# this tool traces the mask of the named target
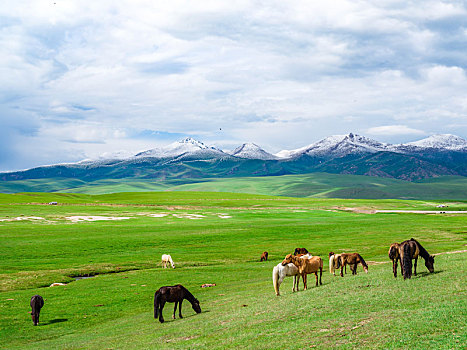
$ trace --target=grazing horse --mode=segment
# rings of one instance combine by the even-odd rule
[[[341,254],[335,254],[335,253],[331,251],[329,254],[329,265],[330,273],[334,275],[335,277],[335,270],[340,268],[340,258]],[[347,273],[346,268],[346,266],[344,266],[345,274]]]
[[[341,277],[344,277],[343,272],[343,270],[346,265],[350,265],[351,270],[353,275],[357,275],[357,266],[360,262],[361,263],[365,272],[368,273],[368,266],[362,257],[357,253],[342,253],[339,260],[339,265],[341,269],[340,273]]]
[[[388,252],[389,259],[392,260],[393,266],[393,273],[395,278],[397,278],[397,273],[398,261],[401,262],[399,251],[399,248],[400,244],[396,242],[396,243],[391,244],[391,245]],[[402,263],[401,264],[401,274],[403,274]]]
[[[299,276],[298,268],[294,264],[290,263],[284,266],[280,263],[273,268],[273,274],[272,276],[274,288],[276,295],[278,296],[280,295],[279,288],[286,276],[293,276],[294,278],[293,287],[292,292],[298,291],[299,283]],[[301,255],[300,258],[304,259],[308,259],[312,257],[309,253],[305,255]]]
[[[323,267],[323,262],[321,258],[317,256],[314,256],[309,259],[305,259],[295,256],[289,253],[285,258],[282,263],[283,266],[287,264],[292,263],[297,267],[302,278],[304,286],[304,290],[308,289],[307,288],[307,274],[314,273],[316,277],[316,286],[318,286],[318,276],[317,271],[320,270],[319,284],[322,284],[321,280]]]
[[[39,319],[41,308],[43,307],[44,303],[43,297],[39,295],[35,295],[31,298],[30,303],[30,305],[32,309],[31,315],[34,326],[38,325],[39,323]]]
[[[309,253],[307,249],[305,248],[295,248],[294,255],[296,256],[302,254],[307,254]]]
[[[173,315],[174,320],[177,307],[179,304],[179,317],[183,318],[181,311],[183,299],[187,299],[191,303],[193,310],[197,313],[201,313],[201,309],[198,301],[186,288],[179,284],[174,286],[166,286],[162,287],[155,293],[154,298],[154,317],[155,319],[159,318],[159,320],[162,324],[164,321],[163,314],[162,314],[164,306],[166,302],[175,302],[175,305]]]
[[[415,259],[414,268],[414,275],[416,275],[417,260],[419,255],[425,260],[425,265],[431,274],[434,272],[434,256],[429,254],[421,245],[419,242],[412,238],[412,239],[402,242],[399,246],[399,251],[401,263],[402,271],[404,279],[411,278],[412,274],[412,259]]]
[[[268,252],[266,251],[262,253],[260,260],[260,262],[265,261],[267,261],[268,257]]]
[[[173,269],[174,267],[175,269],[175,265],[170,255],[166,254],[163,254],[162,257],[162,262],[163,268],[167,268],[167,264],[170,263]]]

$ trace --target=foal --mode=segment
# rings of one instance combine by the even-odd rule
[[[399,250],[400,243],[392,243],[390,247],[388,253],[389,259],[392,260],[393,266],[393,273],[395,278],[397,278],[397,273],[398,261],[401,262]],[[402,266],[402,262],[401,265],[401,274],[403,274]]]
[[[201,309],[198,301],[186,288],[179,284],[174,286],[166,286],[162,287],[155,293],[154,298],[154,318],[159,318],[160,323],[164,323],[164,319],[162,313],[164,306],[166,302],[175,302],[175,305],[173,315],[173,319],[175,319],[175,315],[178,304],[179,306],[179,317],[183,318],[181,311],[183,299],[187,299],[192,305],[193,310],[197,313],[201,313]]]
[[[30,305],[32,309],[31,315],[34,326],[38,326],[39,322],[40,311],[44,304],[44,301],[41,295],[35,295],[31,298]]]

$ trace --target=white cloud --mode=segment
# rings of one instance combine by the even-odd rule
[[[273,151],[303,146],[328,135],[371,130],[401,135],[434,132],[466,135],[466,127],[461,121],[467,114],[465,60],[467,13],[465,3],[427,0],[422,7],[394,0],[380,2],[340,0],[331,2],[283,1],[194,2],[182,1],[42,1],[8,1],[0,7],[2,22],[0,26],[0,123],[7,125],[13,136],[2,142],[16,157],[0,158],[0,170],[27,166],[24,156],[34,144],[40,144],[48,163],[96,153],[112,152],[127,147],[132,150],[151,148],[163,140],[141,138],[136,130],[158,130],[170,135],[190,135],[202,137],[202,141],[230,145],[236,142],[253,141]],[[37,131],[24,136],[18,125],[6,122],[18,113],[27,117]]]
[[[385,125],[387,126],[382,126],[370,128],[366,131],[369,135],[423,135],[427,134],[424,131],[411,128],[404,125]]]

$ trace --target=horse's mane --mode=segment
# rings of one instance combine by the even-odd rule
[[[193,303],[196,299],[190,291],[189,293],[189,290],[182,285],[177,285],[186,293],[187,297],[186,299],[190,302]]]
[[[363,258],[360,254],[357,254],[360,259],[363,266],[367,268],[368,268],[368,266],[364,259]]]
[[[430,258],[430,255],[424,247],[416,240],[412,238],[411,237],[411,241],[415,242],[417,244],[419,251],[420,257],[421,255],[425,260]]]

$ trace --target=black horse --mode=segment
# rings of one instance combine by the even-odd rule
[[[414,275],[416,276],[416,272],[418,256],[421,256],[425,261],[425,265],[431,274],[434,272],[434,256],[429,254],[421,245],[419,242],[412,238],[411,239],[403,242],[399,246],[399,255],[400,255],[402,271],[404,279],[411,278],[412,274],[412,259],[415,259],[414,268]]]
[[[192,305],[193,310],[197,313],[201,313],[199,302],[186,288],[179,284],[174,286],[166,286],[162,287],[155,293],[154,298],[154,319],[159,317],[159,321],[163,324],[164,320],[162,312],[166,302],[175,302],[173,317],[174,320],[177,307],[177,304],[179,304],[179,317],[183,318],[181,311],[182,309],[182,303],[183,299],[187,299]]]
[[[43,308],[44,302],[43,297],[39,295],[35,295],[31,298],[30,305],[32,309],[31,315],[34,326],[35,326],[39,324],[39,317],[42,306]]]

